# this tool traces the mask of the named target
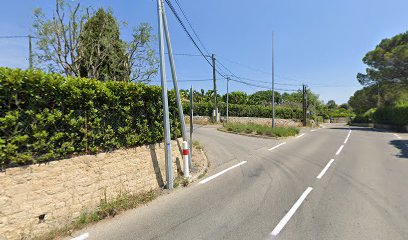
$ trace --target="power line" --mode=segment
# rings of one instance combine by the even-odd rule
[[[186,20],[188,24],[192,30],[194,34],[198,40],[201,45],[204,49],[206,51],[207,55],[210,55],[209,52],[203,43],[195,30],[192,25],[185,13],[178,0],[175,0],[176,3],[180,10],[181,10],[182,14]]]
[[[0,36],[0,39],[4,39],[19,38],[27,38],[30,36],[28,35],[25,36],[21,35],[12,35],[8,36]]]
[[[179,16],[177,12],[172,4],[169,0],[165,0],[167,4],[173,13],[173,14],[176,18],[179,23],[185,32],[188,36],[191,41],[192,41],[194,45],[206,61],[212,68],[212,63],[208,60],[206,56],[195,41],[191,34],[190,33],[187,29],[183,22]]]

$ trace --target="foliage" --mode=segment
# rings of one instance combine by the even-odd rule
[[[80,34],[78,50],[79,54],[80,76],[90,78],[94,78],[102,81],[109,80],[120,81],[127,80],[129,77],[127,68],[128,64],[128,59],[126,55],[126,50],[124,42],[120,38],[119,26],[116,19],[110,11],[107,12],[101,8],[86,21]]]
[[[143,23],[133,30],[132,39],[129,43],[119,39],[119,26],[111,11],[100,9],[95,13],[88,8],[82,8],[78,2],[74,7],[62,0],[56,0],[56,7],[52,17],[47,17],[40,8],[34,10],[34,26],[37,47],[36,52],[36,68],[46,70],[50,72],[63,74],[70,76],[94,78],[102,80],[131,81],[140,81],[147,82],[157,74],[157,58],[153,49],[150,44],[154,37],[151,33],[152,29],[147,23]]]
[[[251,123],[246,124],[240,123],[227,123],[229,124],[225,124],[223,128],[229,131],[240,133],[254,134],[259,135],[264,135],[276,137],[283,137],[294,136],[298,134],[299,133],[299,129],[291,127],[277,127],[273,128],[268,126]]]
[[[402,104],[398,106],[393,106],[383,107],[379,108],[374,112],[373,117],[374,122],[377,123],[389,124],[399,126],[404,126],[408,125],[408,104],[402,105]]]
[[[228,94],[228,100],[230,104],[247,104],[248,102],[248,95],[244,92],[240,91],[236,91]],[[227,100],[227,94],[225,94],[222,98],[222,99],[225,103]]]
[[[395,84],[407,87],[408,85],[408,67],[406,63],[408,62],[408,32],[399,34],[389,39],[383,39],[375,49],[367,53],[363,59],[363,61],[368,67],[365,74],[359,73],[357,76],[358,81],[362,84],[368,86],[379,84]]]
[[[161,91],[160,87],[133,83],[109,81],[105,82],[90,79],[67,77],[63,77],[57,74],[45,74],[39,71],[23,71],[18,69],[0,68],[0,165],[8,165],[38,163],[60,158],[74,154],[90,153],[151,143],[161,142],[163,138]],[[169,98],[172,138],[180,136],[180,125],[177,119],[177,110],[174,92],[169,92]]]
[[[229,116],[242,117],[257,117],[270,118],[272,115],[272,106],[250,105],[229,104]],[[292,119],[300,119],[302,115],[302,109],[298,108],[292,108],[288,107],[276,106],[275,111],[275,115],[277,118]],[[201,116],[211,116],[214,108],[214,103],[209,103],[204,102],[200,103],[194,103],[194,114]],[[226,115],[226,103],[220,103],[218,106],[220,114],[224,116]],[[183,104],[184,113],[188,113],[190,108],[189,104]]]
[[[258,91],[254,93],[249,96],[248,103],[251,105],[265,105],[263,106],[271,105],[272,103],[272,90],[267,90],[265,91]],[[282,102],[282,97],[280,93],[275,91],[274,98],[275,96],[275,103],[277,104],[281,104]]]
[[[329,109],[332,109],[337,108],[337,105],[335,101],[333,100],[329,100],[326,105]]]

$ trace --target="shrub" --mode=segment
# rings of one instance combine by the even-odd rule
[[[253,117],[270,118],[272,115],[272,106],[252,105],[229,104],[229,116],[242,117]],[[276,106],[275,111],[275,115],[277,118],[290,119],[301,119],[302,115],[302,108],[294,108],[288,107]],[[213,103],[203,102],[205,103],[194,103],[194,114],[201,116],[212,116],[214,105]],[[221,103],[217,106],[221,115],[226,116],[226,103]],[[189,103],[185,103],[183,106],[185,114],[189,113],[190,108]]]
[[[373,120],[375,123],[379,123],[388,124],[399,126],[404,126],[408,125],[408,104],[402,105],[403,104],[397,106],[393,106],[383,107],[377,109],[374,113],[373,116]]]
[[[57,74],[46,74],[40,71],[25,71],[17,69],[0,68],[0,166],[22,164],[38,163],[60,158],[73,154],[92,153],[124,147],[130,147],[159,142],[163,139],[161,91],[161,87],[125,82],[102,82],[90,79],[67,77],[63,77]],[[180,125],[177,119],[177,111],[174,93],[169,93],[169,101],[172,130],[172,138],[180,136]]]
[[[273,128],[268,126],[251,123],[246,124],[240,123],[228,123],[223,126],[225,130],[240,133],[242,133],[271,136],[278,137],[283,137],[294,136],[299,133],[299,129],[291,127],[277,127]]]

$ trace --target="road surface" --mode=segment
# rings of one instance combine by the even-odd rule
[[[213,165],[209,175],[201,181],[189,187],[158,198],[147,206],[128,211],[120,216],[100,222],[77,233],[76,236],[87,233],[88,239],[272,239],[370,239],[408,239],[408,134],[398,134],[342,125],[327,125],[327,127],[313,131],[305,131],[301,137],[279,140],[255,138],[220,132],[213,128],[205,127],[195,130],[196,138],[202,142]]]

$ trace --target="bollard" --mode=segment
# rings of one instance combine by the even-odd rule
[[[183,141],[183,148],[182,152],[183,158],[183,163],[184,169],[183,167],[184,173],[184,177],[189,177],[189,162],[188,158],[189,154],[188,145],[187,141]]]

